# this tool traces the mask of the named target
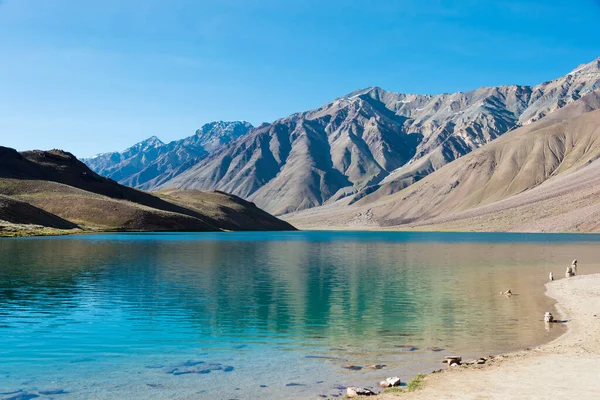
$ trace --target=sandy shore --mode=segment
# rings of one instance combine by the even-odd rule
[[[557,300],[562,316],[555,313],[555,318],[567,319],[568,331],[557,339],[545,345],[529,350],[498,357],[482,366],[456,367],[449,371],[429,375],[425,380],[425,387],[417,392],[397,394],[385,394],[377,397],[381,399],[394,399],[400,397],[404,399],[594,399],[600,399],[600,273],[559,280],[547,284],[547,295]],[[540,329],[544,329],[543,316],[540,315]]]

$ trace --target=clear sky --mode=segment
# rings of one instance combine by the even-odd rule
[[[154,134],[166,142],[188,136],[204,123],[216,120],[246,120],[256,124],[319,106],[356,89],[377,85],[389,90],[410,93],[432,93],[464,91],[483,86],[506,84],[535,84],[564,75],[579,65],[600,56],[600,0],[461,0],[457,1],[415,0],[169,0],[0,0],[0,144],[21,150],[62,148],[81,156],[125,148]]]

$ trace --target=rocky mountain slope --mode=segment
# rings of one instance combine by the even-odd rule
[[[144,231],[208,231],[231,230],[290,230],[295,228],[259,209],[253,204],[232,196],[210,193],[194,194],[201,197],[203,201],[188,205],[185,200],[175,202],[119,184],[113,180],[99,176],[69,153],[58,150],[18,152],[11,148],[0,147],[0,221],[13,224],[37,225],[50,228],[65,229]]]
[[[247,133],[253,126],[247,122],[224,122],[220,121],[203,125],[193,136],[165,144],[154,136],[139,143],[121,152],[104,153],[82,160],[95,172],[127,186],[143,189],[149,189],[157,186],[167,181],[198,162],[211,153],[235,139]]]
[[[426,229],[550,231],[596,231],[600,229],[600,182],[597,178],[600,165],[600,90],[591,93],[538,121],[513,131],[434,172],[420,181],[394,194],[385,195],[375,192],[353,203],[348,201],[293,214],[287,217],[301,226],[374,227],[420,227]]]
[[[351,203],[375,192],[379,197],[393,194],[417,182],[450,162],[483,146],[508,132],[537,121],[600,87],[600,58],[590,63],[580,66],[565,76],[536,86],[518,86],[485,87],[470,92],[435,95],[421,95],[394,93],[375,87],[359,91],[338,99],[318,109],[292,115],[255,129],[226,145],[187,170],[160,186],[161,188],[216,189],[232,193],[255,202],[267,211],[279,215],[331,203],[347,197]]]

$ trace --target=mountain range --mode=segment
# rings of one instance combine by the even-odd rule
[[[476,90],[451,94],[421,95],[389,92],[377,87],[360,90],[339,98],[317,109],[298,113],[255,128],[244,122],[220,122],[206,125],[193,137],[165,145],[154,137],[121,153],[111,153],[84,160],[95,171],[127,185],[148,190],[167,189],[203,189],[220,190],[237,195],[276,215],[282,215],[344,200],[344,204],[351,204],[375,193],[378,197],[391,195],[417,182],[447,164],[491,142],[508,132],[530,125],[563,107],[600,88],[600,58],[580,66],[563,77],[534,86],[514,85],[481,88]],[[217,138],[209,148],[204,143],[212,137]],[[201,143],[197,148],[188,144]]]
[[[153,189],[194,165],[217,149],[246,134],[253,126],[247,122],[238,121],[236,122],[215,122],[204,125],[199,129],[192,136],[165,144],[155,136],[149,138],[121,152],[102,153],[82,161],[98,174],[112,179],[122,184],[141,189]]]
[[[439,169],[420,181],[390,196],[375,192],[351,204],[340,202],[287,215],[285,219],[302,227],[373,228],[494,231],[543,231],[600,232],[600,90],[597,90],[533,123],[515,130]]]
[[[480,88],[476,90],[451,94],[425,95],[394,93],[375,87],[356,91],[313,110],[297,113],[257,127],[241,122],[222,122],[205,125],[202,129],[210,137],[213,127],[217,128],[219,141],[181,162],[171,162],[168,154],[191,153],[185,148],[190,138],[164,145],[154,137],[121,153],[102,155],[86,161],[94,170],[108,171],[122,183],[149,190],[221,190],[254,202],[260,207],[301,227],[398,227],[426,229],[473,229],[474,224],[485,230],[494,230],[489,218],[508,204],[525,206],[535,193],[546,193],[568,175],[577,173],[587,177],[595,166],[593,157],[570,141],[582,134],[591,143],[595,141],[600,77],[600,58],[582,65],[562,77],[533,86],[513,85]],[[160,173],[149,179],[130,178],[144,176],[150,165],[161,165]],[[508,230],[520,224],[504,215]],[[548,223],[569,230],[577,230],[574,226]],[[143,170],[131,174],[131,167],[143,165]],[[583,121],[589,125],[581,132]]]

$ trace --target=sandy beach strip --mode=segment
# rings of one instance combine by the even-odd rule
[[[381,399],[498,399],[600,399],[600,274],[578,276],[547,283],[546,294],[558,301],[557,307],[563,315],[553,312],[556,319],[567,319],[568,331],[550,343],[532,349],[497,357],[484,365],[454,367],[442,373],[431,374],[426,377],[423,389],[411,393],[383,394],[376,398]],[[543,315],[540,315],[540,329],[544,329]]]

